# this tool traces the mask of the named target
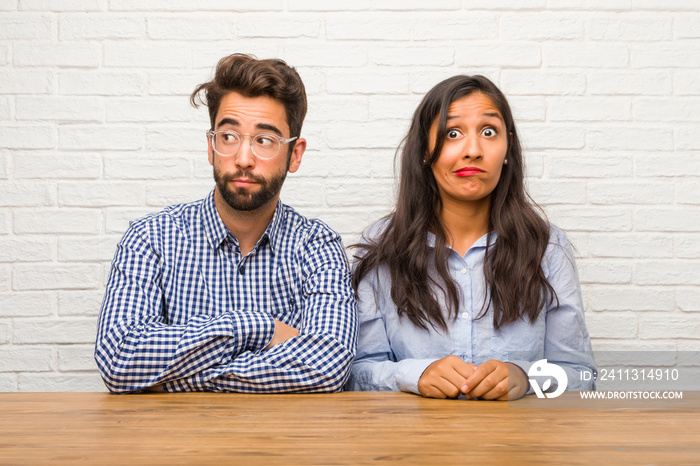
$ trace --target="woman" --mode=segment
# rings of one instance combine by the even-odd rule
[[[525,192],[521,146],[507,99],[492,82],[481,76],[456,76],[439,83],[424,98],[415,113],[402,150],[400,185],[395,211],[366,231],[353,278],[359,301],[360,329],[357,356],[346,390],[400,390],[437,398],[459,397],[502,400],[519,398],[529,390],[528,371],[542,368],[542,358],[564,369],[567,380],[556,379],[550,390],[563,385],[579,390],[592,388],[592,382],[583,382],[580,371],[594,371],[590,340],[584,321],[581,294],[572,248],[563,232],[543,220]]]

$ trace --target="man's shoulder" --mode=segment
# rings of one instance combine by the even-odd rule
[[[159,211],[153,212],[129,222],[132,229],[141,232],[156,231],[168,226],[181,227],[190,223],[195,216],[198,215],[201,210],[204,199],[168,206]]]
[[[282,203],[284,223],[284,228],[287,234],[299,235],[308,237],[321,235],[340,238],[341,235],[319,218],[308,217],[300,213],[295,208]]]

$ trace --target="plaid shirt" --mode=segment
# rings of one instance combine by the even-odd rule
[[[132,223],[117,247],[99,319],[95,358],[107,388],[113,392],[129,392],[162,383],[165,391],[222,391],[257,393],[340,391],[347,377],[356,349],[356,301],[351,287],[348,263],[340,236],[321,221],[307,219],[279,201],[273,217],[265,232],[249,254],[242,256],[236,238],[230,234],[216,211],[212,191],[206,199],[173,206]],[[298,329],[300,334],[263,352],[274,332],[274,318]]]

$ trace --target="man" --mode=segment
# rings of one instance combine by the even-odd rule
[[[321,221],[306,219],[278,199],[287,172],[297,172],[307,143],[300,135],[307,104],[303,83],[295,70],[280,60],[257,60],[247,55],[235,54],[219,60],[213,81],[197,86],[190,100],[197,107],[197,97],[208,106],[212,129],[207,130],[209,163],[214,167],[215,187],[206,199],[170,207],[132,223],[117,247],[99,319],[95,359],[110,392],[127,392],[147,389],[168,391],[222,391],[255,393],[340,391],[348,375],[356,347],[356,307],[347,260],[340,236]]]

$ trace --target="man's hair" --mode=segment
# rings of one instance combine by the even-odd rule
[[[200,103],[207,105],[211,123],[211,130],[215,129],[215,121],[222,98],[230,92],[236,92],[246,97],[255,97],[266,96],[278,101],[284,106],[288,125],[290,129],[290,137],[299,137],[307,108],[307,100],[304,85],[296,70],[279,59],[269,59],[259,60],[252,56],[244,54],[233,54],[221,59],[217,64],[214,78],[210,81],[197,86],[189,99],[195,108]],[[200,95],[203,90],[204,98]]]

